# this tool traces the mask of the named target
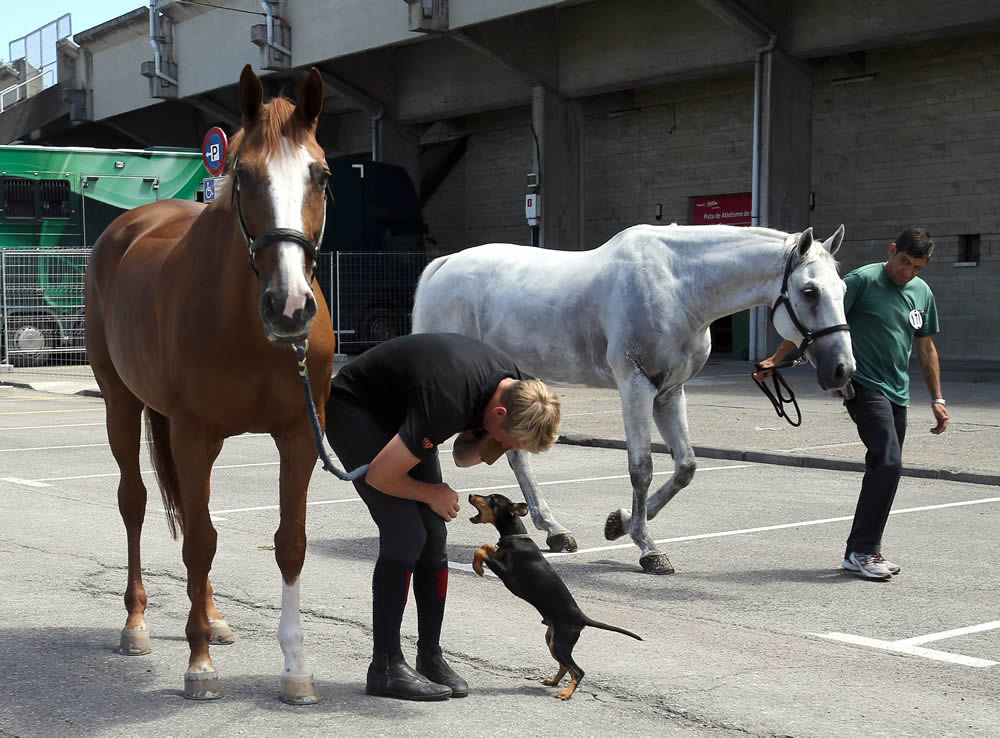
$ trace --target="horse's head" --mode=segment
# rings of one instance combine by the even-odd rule
[[[841,225],[831,237],[822,242],[814,240],[811,228],[789,238],[794,244],[786,262],[781,290],[773,303],[772,318],[775,329],[782,337],[799,345],[805,357],[816,369],[818,382],[824,390],[840,389],[849,382],[855,370],[850,334],[847,328],[844,307],[845,284],[838,274],[836,262],[833,257],[843,240],[845,226]]]
[[[307,337],[317,306],[311,285],[325,221],[328,169],[324,152],[315,139],[316,126],[323,104],[323,84],[319,73],[314,67],[300,86],[295,106],[284,98],[276,98],[264,104],[262,82],[247,64],[240,77],[239,94],[243,127],[235,138],[231,191],[260,285],[259,311],[268,340],[287,344]]]

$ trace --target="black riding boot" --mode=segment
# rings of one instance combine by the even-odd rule
[[[459,698],[467,696],[469,692],[469,687],[466,681],[457,674],[444,659],[440,647],[432,650],[418,650],[416,662],[416,670],[431,681],[437,684],[445,685],[451,689],[452,697]]]
[[[375,653],[367,673],[366,694],[392,697],[407,700],[421,701],[446,700],[453,694],[451,688],[442,684],[429,681],[407,665],[402,655],[390,655],[382,653]]]

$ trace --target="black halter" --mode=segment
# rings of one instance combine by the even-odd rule
[[[844,323],[823,328],[814,332],[807,330],[798,318],[792,306],[788,293],[788,283],[796,250],[793,248],[786,263],[781,290],[772,307],[770,319],[773,326],[775,313],[780,305],[784,306],[796,329],[803,337],[794,358],[789,358],[771,367],[774,392],[770,390],[764,382],[751,377],[772,403],[778,417],[784,417],[792,426],[797,427],[801,422],[801,414],[794,393],[778,370],[795,366],[805,361],[805,351],[816,339],[835,332],[850,330],[848,324]],[[787,411],[784,405],[790,405],[795,409],[796,417],[794,421]],[[758,362],[754,368],[759,371],[762,367]]]
[[[787,259],[781,290],[772,307],[770,319],[773,326],[775,313],[780,305],[784,305],[786,310],[796,329],[804,337],[798,348],[799,355],[804,357],[805,350],[817,339],[835,332],[850,330],[849,325],[845,323],[832,325],[813,332],[807,330],[798,318],[794,310],[788,294],[788,283],[790,275],[793,271],[792,266],[795,254],[794,248]]]
[[[233,185],[232,190],[235,203],[238,221],[241,231],[247,243],[250,266],[259,277],[254,261],[255,256],[258,251],[278,241],[288,241],[299,245],[312,260],[316,261],[325,230],[327,200],[334,200],[328,182],[324,187],[324,210],[323,221],[319,237],[314,243],[304,232],[288,228],[274,228],[261,234],[254,238],[250,235],[242,213],[240,194],[239,178],[236,172],[239,159],[237,155],[233,160],[232,169]]]

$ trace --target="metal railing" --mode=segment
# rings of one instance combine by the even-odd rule
[[[7,108],[55,84],[55,69],[47,69],[25,81],[14,84],[0,92],[0,115]],[[51,76],[50,82],[46,83],[45,76]],[[34,90],[28,86],[33,84],[38,89]]]
[[[89,373],[84,332],[84,279],[90,249],[0,249],[0,362],[6,370],[22,373],[43,371],[46,375],[78,377]],[[424,268],[437,254],[424,252],[326,252],[320,254],[316,267],[316,276],[329,309],[340,353],[356,353],[390,338],[408,333],[411,328],[411,314],[417,281]]]

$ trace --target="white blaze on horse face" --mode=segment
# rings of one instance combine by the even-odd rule
[[[275,227],[304,231],[302,214],[309,177],[309,167],[315,160],[304,144],[293,150],[287,138],[283,138],[280,154],[271,158],[268,163],[269,189],[275,220]],[[274,246],[279,249],[278,262],[278,277],[285,286],[287,297],[282,313],[291,318],[295,311],[304,307],[312,291],[305,275],[305,255],[301,245],[281,242]]]

